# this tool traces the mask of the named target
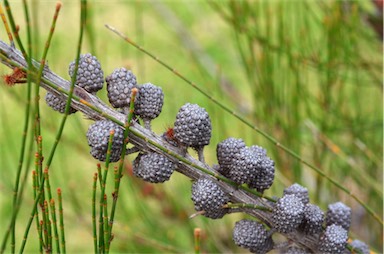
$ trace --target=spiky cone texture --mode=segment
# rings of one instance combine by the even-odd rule
[[[365,243],[361,241],[356,239],[357,240],[353,240],[350,244],[353,249],[354,252],[351,253],[356,253],[358,251],[363,254],[370,254],[370,250],[368,245]],[[347,249],[344,254],[350,254],[351,252]]]
[[[176,116],[176,120],[174,124],[174,136],[178,142],[186,147],[191,147],[198,150],[206,145],[210,144],[211,133],[212,129],[210,117],[205,109],[195,104],[186,103],[179,110]]]
[[[229,172],[236,157],[239,156],[240,150],[246,147],[246,146],[243,140],[231,137],[224,140],[217,144],[216,153],[218,162],[220,166],[219,168],[219,172],[225,176],[228,177]]]
[[[274,165],[275,165],[274,161],[260,151],[257,156],[260,156],[261,160],[258,166],[257,174],[255,178],[251,180],[249,184],[247,185],[251,188],[255,188],[258,192],[263,193],[263,192],[271,187],[273,183],[275,174],[275,169]],[[252,146],[251,149],[252,151]]]
[[[309,198],[308,189],[304,187],[297,183],[294,183],[294,184],[284,189],[283,194],[284,195],[290,194],[294,194],[296,197],[300,198],[304,205],[309,203]]]
[[[300,231],[308,235],[312,235],[313,236],[317,234],[321,233],[324,220],[324,212],[316,205],[309,203],[305,205],[304,213],[304,217],[302,222],[299,227]]]
[[[266,253],[273,248],[273,241],[270,234],[263,225],[255,221],[243,219],[235,223],[235,226],[233,230],[233,239],[236,245],[250,250],[254,253]]]
[[[177,165],[168,159],[168,158],[161,154],[151,152],[146,154],[139,154],[134,161],[133,166],[133,171],[134,175],[148,182],[155,183],[161,183],[169,180],[172,174],[177,167]]]
[[[238,184],[251,183],[256,177],[259,173],[262,160],[263,159],[255,154],[253,150],[247,147],[241,149],[239,154],[236,156],[232,162],[232,166],[228,174],[228,178],[229,178]]]
[[[192,184],[192,196],[191,198],[194,204],[196,211],[201,212],[205,212],[202,214],[206,217],[213,219],[217,219],[222,218],[225,214],[229,212],[229,208],[223,208],[223,206],[229,202],[229,198],[226,194],[216,183],[211,180],[207,178],[201,178]]]
[[[48,106],[52,108],[52,109],[61,113],[65,113],[66,103],[68,103],[64,100],[49,92],[46,93],[45,99]],[[78,111],[70,106],[69,113],[69,114],[73,114],[74,113]]]
[[[341,254],[345,252],[348,237],[347,230],[340,226],[335,224],[326,227],[324,234],[320,237],[319,245],[319,249],[318,249],[320,253],[328,254]]]
[[[92,156],[100,161],[105,161],[107,156],[107,152],[109,139],[111,131],[114,130],[114,134],[112,142],[110,162],[115,162],[119,160],[121,155],[122,148],[124,137],[124,131],[120,126],[113,122],[109,120],[101,120],[96,122],[90,126],[87,132],[87,137],[88,143],[91,148],[90,152]]]
[[[140,117],[144,122],[146,128],[150,130],[150,121],[158,117],[161,112],[164,100],[164,95],[162,89],[150,83],[145,83],[147,84],[140,85],[138,90],[139,90],[137,95],[135,101],[134,113]]]
[[[89,53],[85,54],[80,55],[79,63],[76,80],[75,84],[83,88],[88,92],[94,94],[101,89],[102,89],[104,81],[104,74],[100,63],[97,58]],[[71,77],[74,75],[75,67],[75,61],[72,61],[69,66],[69,74]]]
[[[285,195],[277,201],[275,207],[273,208],[272,215],[273,228],[275,228],[278,232],[283,233],[289,233],[297,229],[301,223],[304,217],[304,205],[300,199],[294,195]]]
[[[131,90],[137,86],[137,82],[136,77],[131,71],[124,68],[116,68],[110,75],[106,77],[107,89],[107,93],[109,101],[114,108],[128,108],[130,103],[131,94]]]
[[[341,226],[348,231],[350,227],[351,221],[351,208],[345,205],[345,204],[341,202],[338,202],[328,205],[328,209],[326,213],[326,226],[333,225],[331,224],[336,224]]]

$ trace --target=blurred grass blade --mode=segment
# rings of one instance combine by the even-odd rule
[[[14,41],[12,35],[12,34],[7,21],[2,7],[2,5],[0,2],[0,15],[2,20],[8,36],[10,43],[11,46],[14,47],[15,47]]]

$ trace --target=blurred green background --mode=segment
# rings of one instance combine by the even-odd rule
[[[211,165],[217,163],[215,149],[218,142],[230,136],[244,139],[247,145],[257,144],[267,148],[269,156],[276,161],[276,181],[266,195],[281,196],[285,187],[297,182],[309,188],[311,200],[325,210],[328,204],[341,200],[353,209],[350,237],[364,240],[374,250],[382,253],[383,229],[358,203],[324,179],[232,116],[224,112],[210,100],[188,85],[171,72],[106,29],[104,23],[113,26],[176,69],[200,87],[258,127],[345,186],[381,216],[383,212],[382,170],[383,134],[382,37],[377,33],[382,27],[382,15],[373,1],[268,1],[88,1],[88,20],[82,53],[90,52],[99,58],[106,77],[117,67],[126,67],[135,73],[139,83],[150,82],[163,88],[165,99],[162,115],[151,123],[155,132],[159,134],[172,125],[179,107],[187,102],[196,103],[206,108],[212,118],[213,132],[211,143],[205,150],[207,163]],[[232,243],[232,229],[236,221],[246,216],[232,213],[219,221],[200,217],[189,219],[194,210],[190,197],[191,180],[176,172],[168,183],[157,185],[150,185],[130,175],[130,163],[135,157],[131,155],[127,160],[115,222],[112,252],[193,252],[193,228],[200,227],[203,233],[202,252],[245,252]],[[90,156],[85,133],[92,122],[79,113],[69,117],[51,168],[51,188],[61,188],[63,192],[67,248],[68,253],[93,251],[91,211],[92,181],[97,162]],[[8,224],[11,216],[13,187],[20,154],[26,102],[26,85],[10,87],[0,85],[0,198],[2,226]],[[68,65],[75,57],[79,31],[80,5],[79,1],[64,1],[48,55],[48,64],[51,70],[69,80]],[[32,22],[33,56],[40,60],[55,8],[56,1],[28,1]],[[44,155],[49,156],[62,116],[44,105],[45,91],[41,90],[41,118]],[[33,202],[30,171],[34,169],[34,150],[30,150],[30,139],[28,135],[27,153],[25,157],[29,170],[23,202],[17,222],[17,249],[20,244]],[[22,39],[26,42],[26,25],[21,1],[12,1],[11,5]],[[25,251],[34,252],[38,250],[38,238],[33,224]],[[8,41],[4,28],[1,24],[0,39]],[[10,74],[10,70],[1,64],[0,75]],[[97,94],[107,103],[106,89]],[[0,240],[4,236],[5,226],[0,230]]]

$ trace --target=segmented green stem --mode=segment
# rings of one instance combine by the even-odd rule
[[[43,226],[43,233],[45,244],[45,251],[49,250],[50,248],[50,237],[51,237],[50,233],[49,216],[49,211],[48,204],[46,200],[44,200],[44,203],[42,208]]]
[[[53,226],[54,231],[54,235],[56,243],[57,252],[60,253],[60,245],[59,241],[57,225],[56,220],[56,216],[55,203],[53,198],[52,197],[50,184],[49,179],[49,175],[48,170],[45,170],[44,175],[46,184],[46,188],[48,193],[48,201],[49,199],[51,209],[50,210],[51,214],[51,218]]]
[[[59,207],[59,217],[60,225],[61,243],[61,250],[63,254],[67,253],[66,252],[65,232],[64,227],[64,218],[63,211],[62,196],[62,192],[60,188],[58,188],[57,191]]]
[[[131,92],[130,108],[128,116],[124,126],[125,127],[124,134],[124,139],[118,171],[117,176],[115,174],[115,189],[113,195],[113,202],[111,210],[111,214],[109,222],[108,247],[109,247],[110,242],[112,238],[112,231],[115,212],[119,193],[120,180],[122,176],[122,172],[124,165],[124,160],[126,153],[126,149],[129,138],[128,136],[130,131],[130,126],[132,121],[134,110],[134,103],[136,95],[138,91],[137,88],[133,88]],[[109,248],[108,248],[107,249],[107,253],[109,252]]]
[[[92,217],[93,233],[94,251],[96,253],[98,252],[97,241],[97,235],[96,216],[96,197],[97,183],[98,173],[95,173],[93,179],[93,183],[92,202]],[[98,165],[100,165],[99,163]]]
[[[44,171],[45,182],[46,188],[48,195],[48,200],[52,200],[52,196],[51,189],[50,185],[49,178],[48,168],[47,167]]]
[[[47,223],[48,227],[48,242],[49,240],[47,247],[47,252],[50,253],[52,252],[52,224],[50,218]],[[48,202],[46,202],[47,206],[47,213],[48,211]]]
[[[40,253],[43,253],[44,244],[43,231],[43,220],[42,220],[38,222],[38,226],[37,226],[39,238],[40,244]]]
[[[41,253],[43,250],[44,243],[42,235],[42,225],[40,224],[39,215],[37,212],[34,216],[36,221],[36,226],[37,232],[39,236],[39,249]],[[39,190],[38,185],[38,179],[36,171],[33,171],[32,174],[33,189],[34,193],[34,198],[36,199]],[[37,164],[37,161],[36,162]]]
[[[105,193],[103,199],[103,215],[104,233],[104,244],[106,252],[107,254],[109,250],[109,239],[108,237],[109,233],[108,216],[108,209],[107,200],[107,196]]]
[[[257,127],[251,123],[246,119],[222,103],[206,92],[199,86],[194,83],[181,74],[175,69],[154,55],[137,44],[129,38],[109,25],[104,25],[109,29],[123,39],[128,43],[150,57],[170,71],[213,102],[226,112],[232,115],[244,124],[261,135],[276,146],[276,147],[281,149],[288,154],[299,161],[301,163],[307,166],[314,171],[351,197],[356,201],[363,206],[365,210],[375,218],[379,223],[383,225],[383,220],[368,206],[359,198],[355,195],[349,190],[340,183],[333,179],[322,170],[303,159],[295,152],[279,142],[271,136]]]
[[[103,237],[108,236],[108,220],[105,220],[105,203],[103,202],[106,202],[105,191],[106,184],[108,173],[111,153],[113,140],[115,132],[115,130],[111,130],[108,142],[107,154],[106,159],[105,165],[104,172],[103,176],[100,179],[100,186],[101,190],[100,199],[99,207],[100,205],[99,218],[99,248],[104,252],[107,245],[107,240]],[[107,230],[107,232],[104,231]],[[107,225],[104,224],[106,223]]]
[[[59,239],[57,223],[56,212],[55,202],[54,199],[51,199],[50,202],[51,211],[51,215],[54,232],[54,236],[55,240],[56,248],[57,253],[60,253],[60,239]]]
[[[42,137],[41,135],[36,138],[35,138],[37,142],[37,147],[38,149],[35,155],[37,164],[36,162],[35,166],[36,170],[38,179],[39,180],[38,184],[39,190],[38,195],[41,195],[41,197],[39,201],[39,205],[42,207],[45,200],[45,197],[44,184],[39,183],[43,180],[44,182],[45,180],[44,175],[42,169],[43,154],[42,153]],[[36,125],[35,127],[35,133],[36,131]]]

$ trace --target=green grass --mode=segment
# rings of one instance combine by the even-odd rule
[[[295,182],[305,185],[310,191],[311,200],[325,210],[328,204],[341,200],[354,209],[350,236],[365,241],[375,250],[382,252],[383,229],[358,203],[324,179],[230,115],[169,71],[107,30],[104,23],[114,26],[207,91],[221,102],[247,118],[252,123],[348,188],[379,215],[383,214],[382,173],[383,110],[382,105],[382,43],[364,19],[374,8],[363,1],[345,3],[337,1],[263,1],[203,2],[199,1],[161,2],[167,9],[172,11],[187,33],[201,49],[201,54],[212,59],[212,73],[199,59],[200,55],[175,32],[175,24],[165,19],[161,11],[149,2],[117,1],[89,1],[89,20],[82,51],[94,53],[102,64],[105,75],[109,75],[117,67],[128,67],[136,74],[140,83],[150,82],[164,88],[165,102],[162,114],[152,123],[155,133],[161,133],[172,124],[179,107],[187,102],[196,103],[206,108],[212,118],[213,132],[211,143],[205,150],[208,164],[216,163],[215,149],[218,142],[230,136],[243,138],[247,145],[258,144],[267,148],[269,155],[276,161],[277,175],[274,185],[266,192],[270,196],[281,196],[283,188]],[[115,221],[111,252],[193,252],[193,228],[200,227],[203,231],[201,250],[208,252],[244,252],[233,244],[230,234],[235,222],[245,216],[233,214],[214,221],[201,217],[187,219],[194,211],[190,196],[191,180],[177,173],[163,185],[149,185],[128,174],[129,168],[126,164]],[[78,113],[69,117],[51,167],[50,182],[53,190],[60,187],[63,191],[67,249],[68,253],[93,251],[91,212],[92,184],[97,162],[90,156],[85,135],[87,128],[92,122]],[[0,124],[1,206],[0,219],[6,226],[11,217],[12,195],[20,148],[24,116],[26,85],[10,87],[0,85]],[[68,80],[68,65],[75,57],[79,30],[80,6],[77,1],[64,1],[48,55],[49,68]],[[31,6],[32,28],[34,57],[40,60],[56,3],[52,1],[34,2]],[[43,153],[47,157],[54,142],[62,117],[44,104],[45,91],[41,90],[41,124],[43,140]],[[33,201],[31,176],[29,173],[21,210],[17,220],[16,252],[18,250]],[[20,28],[21,39],[26,43],[26,28],[21,1],[12,1],[11,6]],[[38,251],[38,238],[33,223],[25,252]],[[26,161],[32,156],[27,170],[34,170],[34,150],[26,153]],[[0,75],[8,74],[11,70],[1,65]],[[229,89],[219,81],[224,77],[230,81]],[[6,41],[5,29],[1,25],[0,38]],[[108,193],[112,191],[114,177],[110,177]],[[107,102],[106,90],[97,95]],[[0,240],[5,232],[5,228],[0,231]],[[126,162],[135,159],[131,154]],[[28,135],[27,148],[31,139]]]

